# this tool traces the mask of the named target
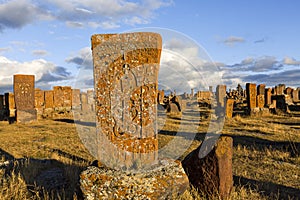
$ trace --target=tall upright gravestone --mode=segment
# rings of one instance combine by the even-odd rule
[[[14,75],[14,94],[16,110],[16,121],[21,123],[25,123],[29,122],[34,121],[37,119],[37,114],[35,108],[35,89],[34,91],[35,85],[35,80],[34,75],[21,75],[17,74],[19,75]]]
[[[247,105],[249,110],[250,110],[256,107],[257,93],[256,88],[256,84],[252,83],[246,83],[246,87],[247,99]]]
[[[96,98],[96,121],[98,141],[98,158],[107,165],[116,168],[128,169],[149,167],[157,162],[158,154],[158,143],[156,121],[156,104],[158,88],[158,74],[162,43],[160,35],[153,33],[133,33],[129,34],[114,34],[92,35],[92,47],[94,66],[95,94]]]
[[[175,161],[166,159],[158,159],[158,147],[157,126],[156,122],[157,112],[158,74],[162,44],[162,40],[160,35],[156,33],[144,33],[106,34],[92,36],[92,47],[94,67],[96,125],[97,133],[97,157],[104,166],[100,167],[92,166],[80,174],[81,189],[84,196],[88,199],[170,199],[176,194],[182,194],[187,188],[189,183],[186,175],[179,161]],[[128,171],[131,173],[125,173],[122,171]]]

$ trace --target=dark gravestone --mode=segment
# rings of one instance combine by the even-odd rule
[[[217,194],[219,195],[221,199],[226,199],[229,197],[231,190],[233,186],[232,161],[233,147],[233,141],[231,137],[221,136],[215,146],[207,155],[206,157],[199,159],[199,150],[201,149],[201,145],[195,150],[190,153],[182,162],[185,171],[189,178],[190,184],[194,186],[198,191],[210,197]],[[214,143],[214,139],[213,138],[211,142]]]

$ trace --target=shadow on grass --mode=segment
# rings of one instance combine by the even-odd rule
[[[300,195],[300,190],[295,188],[282,185],[270,182],[266,182],[254,180],[239,176],[234,176],[234,185],[239,186],[250,187],[253,190],[258,190],[262,195],[267,196],[271,199],[299,199]]]
[[[96,123],[94,122],[89,122],[76,120],[70,119],[54,119],[54,121],[62,122],[67,123],[78,124],[84,126],[96,127]]]
[[[294,157],[299,156],[300,144],[300,143],[296,142],[288,141],[279,141],[281,142],[276,141],[272,141],[255,137],[249,136],[240,136],[223,134],[224,136],[228,136],[233,138],[233,144],[235,147],[239,145],[245,146],[257,149],[261,151],[263,151],[266,147],[270,147],[273,149],[279,150],[280,151],[284,150],[290,152],[292,157]]]
[[[17,175],[19,174],[26,184],[27,192],[32,195],[32,199],[39,199],[40,197],[43,199],[74,199],[74,194],[77,199],[83,199],[82,193],[80,189],[79,179],[80,174],[85,168],[89,164],[86,160],[70,154],[60,151],[54,150],[58,153],[70,159],[74,159],[70,164],[64,163],[60,161],[53,159],[45,159],[25,158],[21,158],[17,159],[12,156],[5,151],[0,148],[0,155],[8,155],[6,158],[9,163],[5,167],[1,167],[4,172],[6,176],[0,177],[6,179],[11,180],[11,176]],[[12,199],[14,199],[12,195],[21,191],[10,191]],[[17,185],[23,183],[19,182],[16,182],[16,181],[12,184],[16,184],[16,188],[21,188]]]

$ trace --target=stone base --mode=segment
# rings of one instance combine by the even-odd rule
[[[16,113],[16,119],[17,123],[29,123],[37,120],[37,113],[35,109],[30,109],[32,110],[17,110]]]
[[[158,199],[171,199],[185,192],[189,185],[188,179],[179,161],[161,160],[159,166],[150,171],[140,172],[130,172],[118,171],[102,167],[97,167],[91,166],[81,173],[80,178],[80,186],[86,200],[87,199]]]

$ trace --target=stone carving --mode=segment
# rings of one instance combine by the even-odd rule
[[[55,86],[53,87],[54,101],[54,107],[58,109],[65,108],[66,108],[70,109],[72,105],[72,90],[70,86]]]
[[[94,63],[94,72],[96,103],[98,144],[98,157],[102,162],[115,168],[130,169],[137,169],[152,165],[157,163],[158,142],[157,137],[156,116],[157,110],[156,110],[158,75],[159,66],[162,42],[159,34],[151,33],[131,33],[129,34],[105,34],[92,36],[92,48]]]
[[[44,107],[44,102],[45,104],[44,99],[44,91],[40,89],[36,88],[35,91],[35,107],[36,109],[40,109]]]
[[[16,121],[19,122],[24,123],[34,121],[37,119],[37,114],[35,108],[34,110],[35,102],[35,94],[34,87],[35,89],[34,82],[34,75],[14,75],[14,95],[16,108],[17,112],[16,113]]]
[[[271,88],[267,88],[266,90],[265,88],[265,105],[270,105],[272,103],[271,98],[272,92],[271,94],[272,90]]]
[[[258,109],[259,108],[264,108],[265,102],[264,95],[257,95],[257,99],[256,100]]]
[[[72,89],[72,108],[76,109],[76,108],[80,107],[80,89]]]
[[[54,108],[54,95],[53,91],[49,90],[51,91],[44,91],[45,104],[45,108],[47,109],[50,108]]]
[[[265,86],[267,85],[263,84],[259,84],[257,87],[257,95],[264,95],[265,93]]]

